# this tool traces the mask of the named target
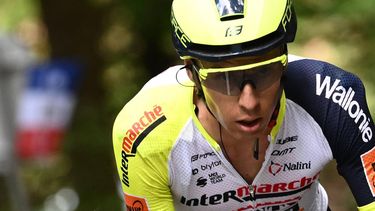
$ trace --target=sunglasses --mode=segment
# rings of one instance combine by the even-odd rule
[[[238,66],[231,67],[217,68],[209,68],[199,67],[194,61],[192,66],[198,74],[201,81],[202,85],[210,89],[217,91],[226,95],[234,96],[238,96],[241,92],[245,85],[250,84],[256,91],[260,91],[264,90],[269,87],[275,82],[280,79],[283,71],[286,67],[287,63],[287,54],[282,55],[272,59],[255,63]]]

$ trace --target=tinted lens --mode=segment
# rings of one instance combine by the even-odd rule
[[[280,79],[284,67],[281,62],[277,62],[266,65],[261,66],[247,70],[233,71],[212,73],[208,73],[206,79],[202,80],[202,84],[206,87],[227,95],[231,95],[233,96],[240,95],[241,91],[246,84],[250,84],[256,91],[262,91],[269,87],[278,80]]]

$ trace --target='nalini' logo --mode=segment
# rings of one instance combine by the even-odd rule
[[[282,170],[282,165],[278,163],[274,163],[272,160],[271,163],[268,169],[269,172],[275,176],[277,174]]]

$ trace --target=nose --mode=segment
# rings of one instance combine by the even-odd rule
[[[247,112],[250,112],[255,110],[258,108],[260,101],[260,97],[258,93],[256,91],[255,87],[250,84],[251,83],[246,83],[243,87],[239,96],[239,104],[241,108]]]

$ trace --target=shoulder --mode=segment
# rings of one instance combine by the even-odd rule
[[[117,116],[113,126],[113,138],[114,146],[131,154],[141,150],[145,153],[153,153],[157,149],[161,149],[162,146],[170,148],[173,140],[177,137],[179,132],[191,115],[192,105],[189,101],[192,93],[192,88],[180,84],[187,83],[184,72],[184,70],[180,70],[182,66],[174,66],[156,76],[147,82],[143,87],[122,109]],[[181,81],[177,81],[176,77],[180,77]],[[156,145],[159,147],[154,147]]]
[[[347,110],[346,106],[350,106],[351,101],[349,97],[355,93],[356,93],[355,97],[363,101],[365,97],[364,88],[362,81],[356,75],[330,63],[318,60],[294,56],[292,55],[284,76],[284,85],[287,98],[288,98],[296,102],[303,107],[310,110],[317,106],[328,105],[332,105],[337,108]]]
[[[179,83],[183,85],[184,83],[188,83],[188,79],[184,66],[180,65],[176,65],[169,68],[152,78],[145,84],[141,90],[141,91],[150,89],[155,88],[167,86],[174,86]]]
[[[345,70],[337,66],[324,61],[313,59],[301,57],[293,55],[289,55],[289,60],[288,67],[286,73],[287,79],[294,80],[290,85],[292,85],[295,83],[306,83],[314,85],[315,82],[320,78],[326,79],[340,80],[341,84],[345,84],[349,85],[358,83],[362,83],[357,76],[352,73]]]
[[[354,148],[349,148],[355,143],[359,146],[372,140],[373,129],[373,125],[366,101],[364,86],[359,78],[355,75],[336,66],[326,62],[317,60],[291,56],[291,60],[285,73],[284,85],[285,89],[286,97],[296,103],[309,113],[320,126],[332,149],[335,156],[343,156]],[[362,149],[358,148],[359,152]]]
[[[290,56],[291,58],[284,76],[284,84],[287,97],[304,107],[310,107],[320,105],[323,103],[333,103],[344,107],[348,102],[345,98],[346,94],[350,94],[350,92],[354,90],[358,97],[364,97],[364,88],[360,79],[354,74],[344,70],[341,68],[330,63],[318,60],[304,58],[302,57]]]

